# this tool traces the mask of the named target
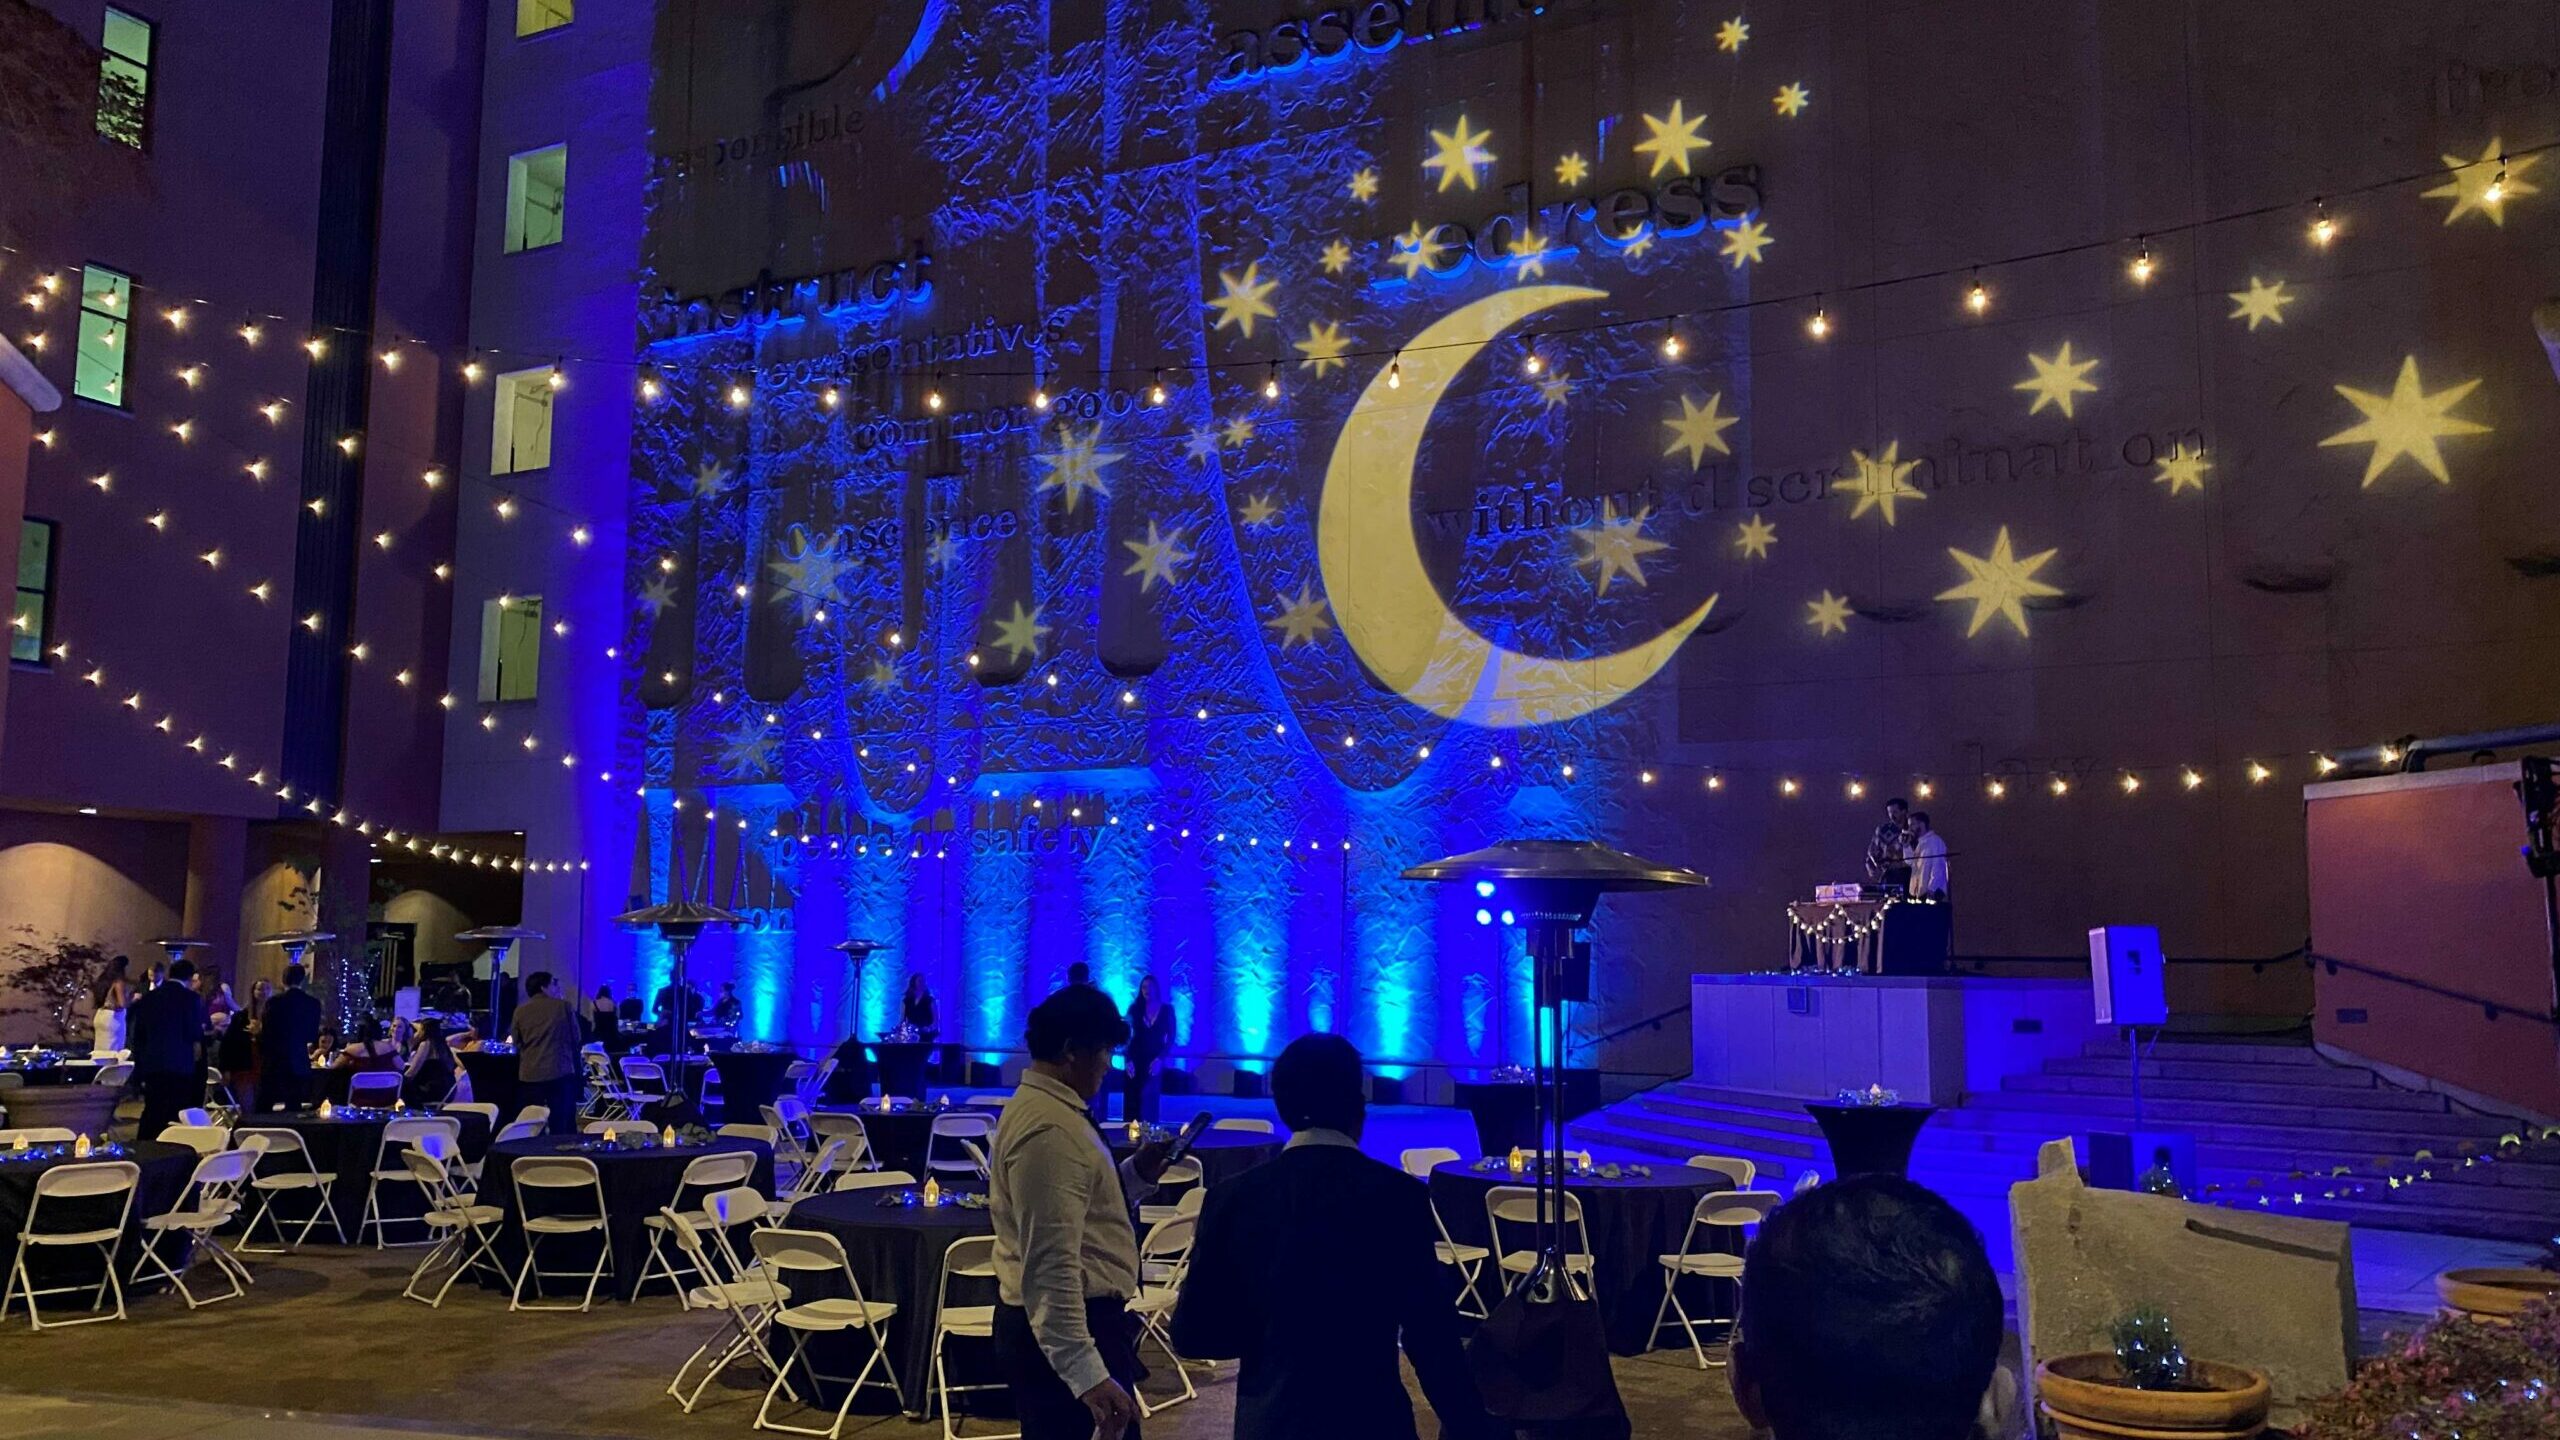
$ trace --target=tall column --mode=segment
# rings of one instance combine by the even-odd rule
[[[204,955],[233,987],[234,994],[245,999],[249,965],[240,950],[242,906],[247,850],[248,821],[238,817],[198,816],[190,820],[185,895],[181,931],[211,943]]]

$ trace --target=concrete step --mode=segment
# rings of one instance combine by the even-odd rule
[[[2287,1148],[2304,1153],[2345,1153],[2353,1155],[2409,1155],[2423,1148],[2449,1155],[2463,1139],[2487,1144],[2498,1138],[2496,1130],[2466,1134],[2378,1123],[2379,1117],[2338,1124],[2258,1124],[2235,1118],[2177,1117],[2154,1109],[2149,1118],[2163,1126],[2188,1132],[2201,1144],[2214,1143],[2265,1148]],[[2044,1138],[2096,1128],[2115,1128],[2119,1117],[2099,1113],[1966,1107],[1943,1111],[1929,1127],[1942,1133],[1981,1130]]]
[[[2159,1096],[2146,1090],[2140,1106],[2148,1124],[2176,1127],[2226,1123],[2402,1133],[2422,1131],[2446,1137],[2492,1141],[2514,1130],[2512,1124],[2496,1118],[2465,1113],[2430,1113],[2397,1107],[2365,1105],[2359,1097],[2389,1092],[2346,1092],[2327,1103],[2272,1103]],[[2132,1095],[2002,1090],[1965,1097],[1962,1114],[2034,1114],[2054,1116],[2103,1116],[2130,1121],[2137,1109]],[[2323,1093],[2306,1086],[2297,1094]]]
[[[2332,1064],[2304,1038],[2286,1037],[2266,1038],[2236,1037],[2219,1039],[2164,1038],[2143,1047],[2149,1057],[2156,1060],[2208,1060],[2269,1066],[2318,1067]],[[2083,1056],[2124,1059],[2131,1048],[2119,1033],[2092,1038],[2084,1045]]]
[[[1800,1161],[1811,1158],[1823,1146],[1819,1134],[1808,1135],[1754,1125],[1748,1117],[1721,1118],[1690,1114],[1670,1114],[1643,1107],[1617,1107],[1598,1116],[1619,1133],[1644,1136],[1665,1146],[1685,1146],[1682,1155],[1699,1153],[1792,1156]]]
[[[2455,1113],[2446,1098],[2428,1092],[2402,1090],[2375,1084],[2364,1087],[2330,1084],[2193,1081],[2146,1078],[2141,1087],[2145,1100],[2205,1100],[2282,1105],[2343,1105],[2431,1114]],[[2059,1096],[2118,1095],[2129,1098],[2133,1090],[2130,1074],[2084,1074],[2031,1072],[2002,1078],[2001,1089],[2006,1092]]]
[[[2328,1086],[2345,1089],[2372,1089],[2376,1082],[2369,1072],[2333,1066],[2268,1065],[2210,1059],[2163,1059],[2155,1057],[2145,1061],[2142,1070],[2146,1085],[2154,1080],[2177,1080],[2229,1084],[2279,1083]],[[2131,1074],[2131,1064],[2122,1054],[2111,1058],[2083,1056],[2048,1059],[2043,1068],[2049,1074],[2126,1078]]]
[[[1740,1123],[1777,1133],[1819,1138],[1820,1124],[1802,1105],[1726,1104],[1679,1094],[1655,1093],[1630,1102],[1638,1109],[1668,1117],[1708,1118],[1723,1123]]]

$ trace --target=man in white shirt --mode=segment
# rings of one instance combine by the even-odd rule
[[[1142,1372],[1127,1304],[1141,1284],[1132,1205],[1152,1191],[1165,1163],[1165,1145],[1151,1142],[1116,1167],[1089,1105],[1111,1074],[1112,1055],[1131,1035],[1124,1018],[1101,990],[1070,984],[1031,1011],[1025,1041],[1033,1059],[996,1130],[990,1160],[990,1197],[999,1293],[994,1338],[999,1364],[1014,1395],[1023,1440],[1136,1440],[1138,1411],[1132,1392]]]
[[[1945,900],[1948,892],[1948,850],[1943,837],[1934,832],[1929,815],[1924,811],[1914,811],[1907,817],[1907,829],[1911,839],[1909,854],[1911,871],[1908,893],[1915,898]]]

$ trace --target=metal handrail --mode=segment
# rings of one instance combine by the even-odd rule
[[[2307,964],[2327,967],[2332,974],[2342,969],[2386,980],[2441,997],[2481,1007],[2488,1018],[2493,1021],[2507,1015],[2528,1019],[2547,1027],[2560,1028],[2560,1014],[2542,1013],[2507,1002],[2454,989],[2425,980],[2315,951],[2306,951],[2304,958]]]

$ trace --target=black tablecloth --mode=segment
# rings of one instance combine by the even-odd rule
[[[330,1188],[331,1202],[350,1242],[359,1241],[359,1227],[384,1131],[390,1118],[444,1118],[459,1122],[461,1151],[464,1159],[477,1162],[487,1154],[493,1135],[486,1117],[476,1113],[420,1110],[393,1117],[370,1114],[357,1119],[338,1112],[324,1118],[314,1111],[268,1112],[247,1117],[239,1129],[288,1129],[301,1136],[311,1168],[337,1176]],[[413,1183],[386,1183],[381,1195],[381,1214],[396,1222],[416,1220],[424,1208],[421,1190]],[[400,1243],[424,1237],[422,1225],[395,1223],[386,1239]],[[287,1172],[301,1168],[292,1156],[266,1158],[259,1167],[261,1174]],[[280,1212],[298,1220],[303,1213],[300,1200],[279,1196]],[[314,1240],[336,1238],[325,1225],[311,1233]]]
[[[897,1304],[899,1310],[890,1323],[890,1354],[910,1410],[923,1410],[931,1381],[931,1354],[945,1253],[954,1240],[993,1232],[990,1212],[982,1209],[884,1206],[879,1201],[893,1191],[872,1190],[817,1196],[794,1206],[791,1225],[827,1233],[839,1241],[868,1301]],[[951,1385],[966,1385],[996,1380],[989,1341],[963,1339],[946,1346],[945,1370]],[[813,1355],[820,1371],[849,1376],[859,1369],[868,1342],[855,1336],[812,1336]],[[993,1279],[964,1280],[954,1299],[961,1305],[996,1303]],[[843,1294],[843,1286],[823,1286],[812,1281],[793,1281],[794,1300]],[[888,1408],[887,1391],[867,1389],[856,1408],[883,1411]],[[991,1410],[988,1396],[962,1396],[961,1412],[969,1414],[973,1398]],[[838,1389],[825,1398],[830,1405],[842,1397]]]
[[[511,1168],[517,1159],[528,1156],[573,1155],[595,1162],[605,1193],[613,1269],[604,1292],[628,1300],[638,1284],[649,1244],[644,1220],[676,1199],[684,1169],[702,1155],[732,1151],[751,1152],[758,1158],[749,1183],[766,1194],[773,1194],[774,1178],[771,1147],[744,1139],[716,1139],[705,1144],[666,1148],[582,1150],[578,1147],[599,1138],[583,1135],[545,1136],[492,1145],[478,1192],[481,1203],[496,1205],[504,1212],[495,1248],[511,1275],[525,1255]],[[554,1237],[545,1242],[545,1270],[591,1267],[594,1253],[582,1237]],[[552,1299],[564,1298],[561,1282],[554,1281]]]
[[[1513,1149],[1541,1149],[1536,1132],[1536,1086],[1530,1082],[1455,1081],[1456,1098],[1471,1113],[1482,1154],[1505,1155]]]
[[[1836,1174],[1843,1177],[1863,1173],[1907,1174],[1911,1150],[1924,1123],[1938,1108],[1927,1104],[1853,1105],[1809,1102],[1806,1107],[1819,1123],[1832,1154]]]
[[[787,1088],[783,1074],[796,1057],[787,1051],[723,1051],[709,1057],[720,1076],[721,1115],[708,1118],[713,1123],[762,1123],[761,1107],[772,1104]],[[699,1106],[702,1082],[698,1074],[690,1078],[690,1092]]]
[[[880,1168],[908,1171],[921,1181],[932,1122],[939,1115],[964,1114],[987,1119],[992,1126],[999,1112],[992,1108],[964,1103],[936,1110],[921,1106],[893,1111],[858,1105],[828,1107],[814,1113],[820,1115],[848,1115],[860,1119],[869,1142],[871,1155],[879,1161]],[[954,1157],[960,1153],[956,1145],[946,1144],[946,1148]]]
[[[1212,1129],[1199,1136],[1190,1153],[1202,1168],[1204,1183],[1213,1187],[1227,1182],[1280,1153],[1281,1137],[1271,1133]],[[1102,1126],[1102,1133],[1115,1155],[1125,1158],[1140,1143],[1130,1139],[1126,1125],[1114,1123]]]
[[[0,1066],[0,1072],[20,1076],[25,1086],[32,1087],[93,1083],[100,1068],[96,1063],[84,1061],[64,1061],[38,1066],[12,1063]]]
[[[1679,1165],[1656,1164],[1651,1178],[1571,1179],[1566,1188],[1581,1201],[1593,1261],[1592,1289],[1604,1319],[1611,1351],[1621,1355],[1644,1354],[1663,1291],[1660,1256],[1678,1251],[1698,1201],[1708,1194],[1733,1188],[1724,1175]],[[1429,1180],[1432,1200],[1454,1241],[1492,1248],[1485,1197],[1495,1186],[1529,1184],[1529,1179],[1475,1171],[1470,1161],[1455,1161],[1436,1167]],[[1684,1281],[1681,1294],[1693,1317],[1730,1313],[1730,1298],[1714,1304],[1702,1278]],[[1485,1262],[1478,1288],[1489,1303],[1500,1296],[1505,1280],[1497,1254]],[[1529,1226],[1506,1224],[1503,1231],[1513,1249],[1528,1248]],[[1699,1303],[1689,1304],[1693,1286]]]
[[[122,1273],[129,1275],[139,1254],[142,1218],[166,1212],[184,1188],[199,1157],[190,1147],[162,1142],[127,1142],[121,1155],[93,1155],[87,1163],[71,1157],[12,1160],[0,1149],[0,1258],[0,1265],[11,1263],[17,1255],[19,1236],[33,1202],[38,1175],[57,1166],[128,1159],[140,1167],[139,1183],[126,1222],[126,1238],[116,1260]],[[93,1283],[99,1273],[97,1252],[87,1247],[45,1247],[30,1251],[28,1262],[33,1281],[40,1289],[63,1283]],[[48,1198],[43,1219],[46,1231],[73,1230],[106,1223],[113,1215],[114,1200]],[[83,1305],[84,1295],[47,1297],[47,1306]]]
[[[456,1052],[470,1081],[471,1099],[476,1102],[493,1104],[497,1107],[501,1125],[512,1122],[519,1109],[518,1057],[512,1052],[491,1052],[473,1050]]]
[[[876,1061],[876,1072],[882,1095],[919,1100],[926,1098],[928,1056],[940,1047],[940,1042],[869,1041],[869,1048]]]

